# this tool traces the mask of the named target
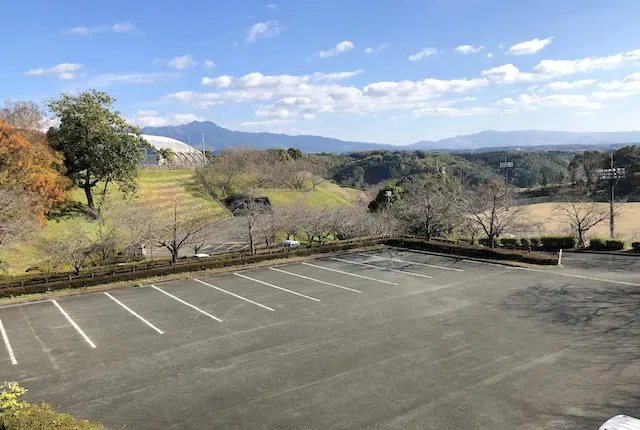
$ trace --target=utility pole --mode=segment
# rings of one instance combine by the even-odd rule
[[[508,191],[509,178],[508,174],[508,170],[509,168],[513,168],[514,164],[515,163],[507,161],[507,157],[505,154],[505,161],[500,163],[500,169],[504,169],[505,171],[505,182],[506,190]]]
[[[609,203],[610,209],[610,238],[615,238],[615,212],[614,208],[615,190],[615,185],[617,180],[626,176],[626,168],[615,168],[614,161],[614,155],[612,152],[610,159],[610,168],[606,169],[597,169],[596,172],[598,179],[603,180],[609,180],[609,185],[610,199]]]
[[[391,221],[390,214],[390,210],[391,198],[394,192],[390,190],[386,190],[385,193],[387,200],[386,204],[387,226],[387,237],[391,237],[390,225]]]
[[[202,133],[202,140],[201,145],[202,143],[202,150],[203,162],[205,165],[207,161],[205,149],[205,144],[204,133]]]

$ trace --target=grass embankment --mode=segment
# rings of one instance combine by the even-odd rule
[[[209,212],[213,214],[220,214],[226,211],[219,203],[208,197],[204,191],[195,180],[193,169],[169,170],[140,170],[138,182],[137,200],[152,207],[154,213],[169,212],[177,196],[181,205],[196,207],[202,212]],[[62,214],[50,217],[45,227],[35,233],[28,243],[20,244],[0,253],[0,262],[11,276],[22,274],[28,269],[37,266],[45,251],[41,245],[46,239],[54,237],[64,237],[75,225],[90,229],[95,228],[95,223],[80,211],[71,210]],[[312,193],[310,183],[307,190],[297,191],[257,191],[260,195],[268,197],[274,206],[292,204],[297,202],[314,207],[349,205],[357,201],[362,191],[344,188],[329,182],[323,182]],[[69,201],[82,204],[86,201],[83,190],[76,189],[69,193]],[[113,187],[107,196],[110,202],[122,201],[124,197]]]

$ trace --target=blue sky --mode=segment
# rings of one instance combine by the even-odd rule
[[[65,91],[73,92],[91,88],[107,91],[117,99],[117,108],[131,121],[141,125],[171,125],[205,119],[234,130],[314,134],[361,141],[405,144],[488,130],[540,129],[578,131],[640,130],[640,34],[638,30],[639,0],[421,0],[334,0],[142,1],[35,0],[6,2],[3,6],[3,47],[1,99],[43,100]]]

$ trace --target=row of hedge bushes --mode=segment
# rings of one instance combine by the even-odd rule
[[[100,276],[90,277],[75,277],[71,275],[67,278],[53,282],[43,278],[41,283],[17,284],[6,286],[0,286],[0,298],[31,294],[43,293],[57,290],[73,288],[80,288],[118,282],[149,278],[168,275],[252,264],[270,260],[327,253],[348,250],[365,246],[372,246],[382,243],[384,239],[369,239],[363,240],[329,244],[310,248],[290,249],[283,249],[273,252],[263,254],[243,256],[235,258],[212,258],[193,260],[188,264],[172,265],[165,265],[134,271],[117,272]]]
[[[594,237],[590,239],[590,244],[589,248],[593,250],[602,251],[616,251],[625,249],[626,245],[626,241],[622,239],[610,239]]]
[[[577,245],[577,238],[572,236],[543,236],[541,237],[519,238],[503,237],[494,239],[494,244],[499,247],[510,248],[536,249],[545,250],[574,249]],[[482,238],[478,242],[485,246],[489,246],[489,242],[488,238]]]
[[[545,252],[537,251],[530,252],[526,250],[509,250],[501,248],[492,248],[480,247],[442,242],[438,241],[430,241],[414,238],[386,239],[385,244],[407,248],[421,250],[439,252],[449,254],[489,259],[506,260],[545,265],[557,265],[557,258],[553,255]]]

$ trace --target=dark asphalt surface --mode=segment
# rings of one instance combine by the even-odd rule
[[[101,421],[115,429],[291,429],[377,428],[392,429],[594,429],[616,413],[640,416],[640,273],[622,264],[565,260],[566,269],[523,269],[394,250],[383,250],[364,255],[348,255],[340,258],[363,266],[328,258],[276,268],[288,272],[260,269],[201,280],[220,289],[191,280],[111,291],[57,299],[70,321],[52,301],[0,308],[0,317],[17,364],[13,364],[5,344],[0,340],[0,380],[19,380],[28,390],[28,399],[49,401],[62,411]]]

